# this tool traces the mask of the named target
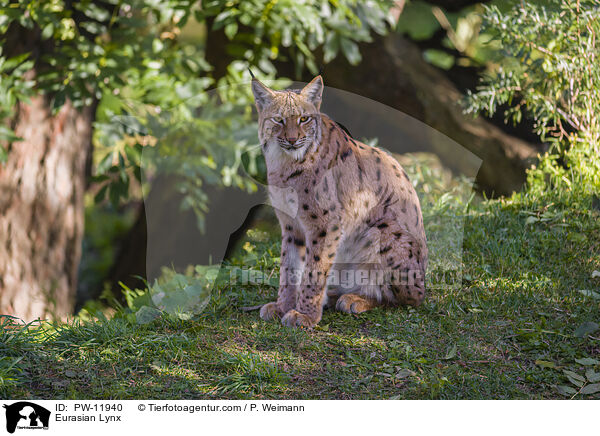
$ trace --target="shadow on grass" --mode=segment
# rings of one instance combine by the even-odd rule
[[[422,399],[563,398],[564,392],[570,397],[597,398],[598,394],[583,395],[567,374],[575,373],[587,381],[599,371],[600,340],[595,332],[575,338],[574,331],[584,322],[600,322],[598,301],[579,290],[597,289],[598,281],[591,273],[600,269],[600,223],[598,212],[578,204],[540,199],[530,201],[509,199],[473,207],[466,219],[462,260],[464,273],[461,287],[431,290],[425,304],[418,308],[379,308],[357,316],[327,310],[317,329],[310,331],[289,329],[276,322],[263,322],[256,312],[241,312],[239,307],[273,300],[277,289],[261,285],[229,285],[214,291],[210,305],[192,321],[180,321],[164,316],[147,325],[136,325],[118,317],[101,322],[77,322],[29,330],[2,325],[0,373],[6,382],[2,396],[23,398],[182,399],[252,398],[257,399],[378,399],[391,398]],[[268,240],[257,246],[256,262],[263,262],[259,251],[274,244]]]

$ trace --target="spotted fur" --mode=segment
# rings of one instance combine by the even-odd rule
[[[328,116],[320,112],[323,85],[322,76],[318,76],[301,90],[273,91],[254,78],[252,86],[259,115],[259,135],[267,165],[269,195],[281,225],[282,235],[280,286],[277,300],[262,307],[260,314],[263,319],[281,318],[283,325],[312,328],[319,322],[325,305],[335,306],[337,310],[349,313],[359,313],[380,305],[420,305],[425,297],[424,280],[428,257],[426,239],[418,197],[406,174],[397,161],[383,150],[366,145],[354,139]],[[352,284],[328,280],[345,274],[366,275],[376,279]]]

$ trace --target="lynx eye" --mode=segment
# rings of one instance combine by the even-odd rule
[[[299,123],[304,123],[308,121],[309,118],[306,116],[302,116],[303,117],[300,117],[299,121],[301,122]]]
[[[283,119],[280,117],[273,117],[272,119],[275,123],[282,124],[283,124]]]

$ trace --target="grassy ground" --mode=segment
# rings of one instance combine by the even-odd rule
[[[600,280],[593,271],[600,271],[600,219],[592,198],[576,198],[569,194],[550,193],[536,200],[520,194],[510,199],[465,203],[461,199],[448,208],[447,199],[435,195],[429,204],[428,225],[434,230],[437,216],[450,215],[464,219],[464,238],[461,242],[462,279],[458,285],[432,289],[425,304],[417,309],[378,309],[356,316],[327,311],[314,331],[288,329],[275,322],[263,322],[256,312],[243,312],[240,308],[275,299],[276,288],[263,285],[236,285],[217,288],[203,313],[187,321],[164,315],[147,324],[138,324],[128,308],[119,310],[109,319],[21,328],[6,317],[0,335],[0,396],[18,398],[204,399],[241,398],[282,399],[485,399],[600,398],[600,347]],[[232,263],[269,271],[277,270],[278,252],[277,236],[253,231]],[[433,264],[445,261],[433,255]]]

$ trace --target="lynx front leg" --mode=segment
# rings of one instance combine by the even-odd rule
[[[296,295],[295,309],[289,311],[282,317],[282,323],[287,326],[312,328],[317,325],[322,316],[323,300],[325,298],[327,277],[335,255],[339,239],[339,226],[334,224],[329,229],[318,230],[307,235],[306,262],[300,287]]]
[[[297,291],[302,275],[303,266],[305,258],[305,246],[304,237],[299,229],[294,227],[291,221],[286,220],[282,227],[282,245],[281,252],[280,283],[277,301],[269,303],[263,306],[260,311],[261,318],[265,320],[270,320],[276,317],[280,318],[287,312],[295,308],[296,302],[296,297]]]

